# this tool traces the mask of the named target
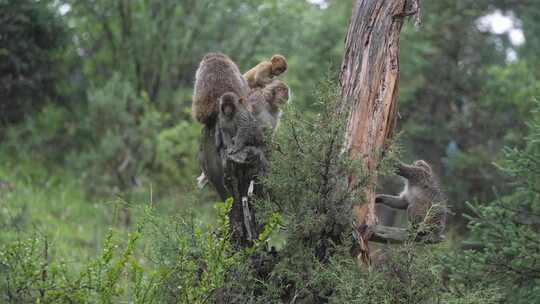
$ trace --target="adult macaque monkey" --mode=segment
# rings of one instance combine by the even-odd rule
[[[208,53],[202,59],[196,72],[194,90],[192,104],[192,115],[196,120],[205,125],[214,124],[218,111],[218,101],[221,96],[228,92],[232,92],[241,97],[247,97],[249,91],[249,87],[245,79],[240,72],[236,64],[227,56],[221,53]]]
[[[283,73],[287,70],[287,62],[284,56],[277,54],[271,57],[270,60],[266,60],[261,62],[251,69],[246,72],[244,76],[248,83],[250,88],[264,87],[271,82],[274,77],[278,76]]]
[[[257,120],[265,129],[270,130],[270,134],[273,134],[274,130],[277,128],[282,112],[281,108],[289,102],[289,87],[283,82],[276,79],[265,87],[260,89],[253,89],[250,93],[247,99],[247,105],[250,107],[253,114]]]
[[[409,221],[414,227],[418,228],[420,224],[424,224],[426,228],[419,232],[420,236],[425,235],[433,236],[438,240],[442,239],[447,217],[446,198],[440,187],[438,180],[432,171],[431,166],[422,160],[417,160],[411,165],[400,163],[397,168],[396,174],[406,179],[403,191],[397,196],[382,194],[377,195],[375,202],[397,209],[403,209],[407,211]]]
[[[220,157],[223,162],[228,158],[240,163],[244,163],[248,161],[250,157],[257,157],[266,167],[266,158],[262,153],[262,149],[265,145],[263,129],[261,124],[253,115],[240,97],[232,92],[228,92],[219,97],[219,102],[217,122],[215,126],[214,136],[215,142],[213,149]],[[203,172],[197,179],[199,188],[205,187],[207,179],[205,167],[203,164]],[[220,170],[219,173],[223,173],[224,163],[215,170]],[[211,165],[216,166],[216,162],[212,162]],[[219,180],[219,184],[222,184],[222,180]]]
[[[256,120],[243,103],[240,97],[230,92],[225,94],[220,98],[219,105],[219,112],[216,131],[216,148],[223,148],[228,155],[234,159],[234,155],[248,146],[253,146],[260,147],[264,146],[264,137],[260,123]]]

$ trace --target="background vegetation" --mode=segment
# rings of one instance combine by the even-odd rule
[[[355,193],[338,204],[322,190],[333,184],[320,182],[319,151],[339,149],[332,139],[340,136],[341,128],[327,108],[336,97],[326,78],[336,79],[343,51],[343,41],[353,1],[243,0],[138,0],[122,1],[100,0],[0,0],[0,302],[78,303],[82,302],[195,303],[227,301],[231,302],[374,303],[530,303],[540,302],[540,188],[540,117],[537,99],[540,94],[539,49],[540,45],[540,1],[484,0],[422,1],[423,24],[417,29],[409,22],[402,31],[399,121],[402,160],[424,159],[432,163],[449,196],[453,215],[446,242],[436,246],[405,245],[380,248],[385,261],[377,272],[358,271],[348,253],[351,237],[345,232],[349,219],[345,211],[355,200]],[[196,158],[200,126],[189,117],[194,72],[201,57],[212,50],[229,54],[244,71],[275,52],[287,56],[290,68],[283,79],[292,89],[292,104],[276,140],[287,153],[277,157],[267,182],[276,196],[260,205],[267,222],[263,240],[245,252],[235,252],[228,243],[225,213],[231,202],[218,204],[212,189],[196,190],[195,177],[200,173]],[[509,17],[515,28],[508,31],[494,31],[487,20],[502,15]],[[330,172],[338,173],[353,166],[337,153],[332,157]],[[381,180],[381,190],[398,192],[399,180],[388,174]],[[254,256],[272,265],[265,274],[251,272]],[[290,140],[292,129],[302,145]],[[268,239],[275,249],[266,248]],[[304,147],[308,154],[297,154]],[[286,174],[294,166],[294,175]]]

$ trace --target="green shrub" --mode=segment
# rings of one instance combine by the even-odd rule
[[[473,213],[469,215],[471,235],[464,245],[473,249],[462,252],[454,252],[447,258],[452,265],[452,277],[456,284],[457,288],[470,288],[474,286],[482,286],[486,288],[497,288],[504,297],[504,301],[508,303],[535,303],[540,301],[540,245],[538,235],[540,224],[540,213],[538,193],[540,182],[540,163],[536,160],[540,158],[540,113],[538,108],[533,114],[533,119],[529,123],[529,133],[526,147],[521,150],[509,148],[505,149],[505,159],[501,162],[500,167],[512,180],[513,192],[487,205],[468,204]]]
[[[12,303],[117,303],[121,301],[133,301],[137,303],[204,303],[225,281],[226,275],[233,266],[237,268],[242,259],[242,252],[233,252],[228,235],[229,227],[227,214],[230,209],[232,202],[217,204],[218,221],[217,225],[203,225],[191,216],[181,217],[164,217],[147,208],[135,229],[127,234],[110,230],[105,239],[100,255],[78,267],[55,255],[54,244],[44,236],[33,235],[0,246],[0,299]]]
[[[87,112],[76,135],[86,139],[85,144],[81,147],[81,151],[72,153],[70,159],[74,166],[80,170],[85,185],[90,194],[97,195],[106,195],[128,192],[140,184],[144,169],[154,161],[156,141],[162,122],[162,117],[154,108],[145,95],[139,96],[128,82],[116,75],[102,88],[90,91],[88,98],[88,107]]]
[[[61,18],[49,1],[15,0],[0,1],[0,22],[2,26],[0,30],[0,121],[11,123],[19,122],[34,111],[50,101],[58,101],[59,85],[65,74],[62,65],[62,58],[69,40],[67,24]]]

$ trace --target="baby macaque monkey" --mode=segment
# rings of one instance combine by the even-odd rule
[[[254,67],[247,71],[243,76],[247,81],[250,88],[263,87],[271,82],[274,77],[278,76],[283,73],[287,70],[287,62],[284,56],[276,54],[272,56],[270,60],[266,60],[261,62]]]
[[[409,222],[415,227],[419,227],[420,223],[426,225],[428,231],[420,231],[421,235],[435,236],[435,240],[442,240],[447,217],[446,198],[440,187],[439,183],[432,170],[429,164],[422,160],[417,160],[411,165],[400,163],[397,168],[396,174],[406,179],[404,190],[397,196],[382,194],[377,195],[375,202],[383,204],[396,209],[406,209]]]
[[[259,146],[264,144],[264,137],[259,123],[253,116],[248,109],[243,103],[241,98],[234,93],[229,92],[222,95],[219,101],[219,111],[216,132],[216,148],[224,147],[230,156],[240,151],[247,146]]]
[[[289,89],[287,85],[279,79],[274,80],[265,87],[261,89],[255,89],[248,95],[247,104],[252,108],[252,113],[260,124],[272,134],[277,127],[282,113],[281,107],[287,104],[289,97]]]

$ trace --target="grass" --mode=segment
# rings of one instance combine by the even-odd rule
[[[76,174],[60,167],[51,167],[32,160],[17,160],[0,155],[0,244],[5,244],[37,234],[47,239],[54,251],[49,254],[70,263],[79,264],[100,254],[104,239],[109,230],[113,229],[122,234],[135,227],[124,227],[121,220],[123,200],[118,197],[91,199],[84,195],[84,188]],[[152,202],[155,207],[156,212],[166,215],[193,213],[198,220],[204,222],[211,222],[215,216],[212,206],[213,200],[208,200],[206,204],[199,201],[212,197],[209,190],[177,193],[168,191],[167,197],[160,197],[159,192],[149,186],[137,190],[132,196],[132,201],[128,203],[132,213],[132,223],[136,223],[142,214],[139,207]]]

